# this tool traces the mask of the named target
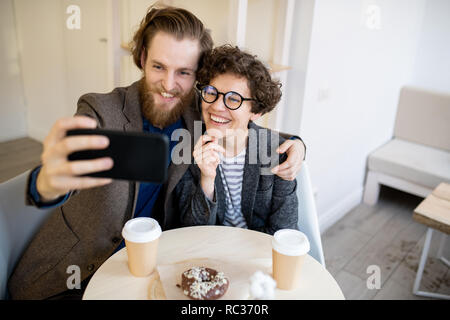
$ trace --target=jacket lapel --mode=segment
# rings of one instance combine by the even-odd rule
[[[218,205],[217,210],[217,221],[219,225],[223,225],[224,217],[225,219],[226,205],[226,200],[225,191],[219,168],[217,168],[216,171],[215,186],[215,190],[217,198],[215,199]]]
[[[142,116],[140,99],[139,94],[139,81],[136,81],[129,87],[126,93],[124,106],[122,111],[126,119],[126,121],[123,126],[125,132],[143,132],[143,123]],[[134,194],[132,210],[134,216],[139,191],[140,183],[138,182],[130,182],[130,186],[133,190],[134,187]]]
[[[141,106],[139,94],[139,85],[140,81],[135,81],[129,88],[126,93],[124,106],[123,109],[123,113],[127,121],[124,124],[124,131],[128,132],[137,131],[142,132],[143,128],[143,124]]]
[[[169,212],[168,207],[171,194],[179,181],[185,173],[191,163],[193,163],[193,158],[192,154],[194,146],[196,142],[202,133],[201,130],[201,118],[198,106],[199,106],[199,96],[195,95],[193,102],[184,112],[182,116],[185,126],[189,133],[189,144],[185,145],[188,141],[178,142],[184,145],[181,150],[189,152],[189,160],[187,163],[183,162],[179,164],[171,163],[168,170],[168,181],[166,182],[165,195],[164,208],[166,213]],[[170,225],[171,221],[167,219],[173,219],[165,213],[164,218],[165,225]],[[197,125],[195,126],[196,121]]]
[[[257,137],[250,137],[250,135],[257,134],[257,131],[253,130],[249,130],[249,134],[245,159],[244,172],[243,177],[241,199],[241,209],[248,226],[252,225],[252,216],[255,198],[259,180],[260,172],[259,160],[258,151],[258,141]],[[257,141],[257,144],[252,142]],[[249,128],[251,129],[251,122]]]

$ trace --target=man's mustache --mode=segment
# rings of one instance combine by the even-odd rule
[[[181,95],[181,91],[177,89],[172,90],[170,91],[166,90],[161,87],[157,86],[156,88],[149,88],[147,92],[147,94],[155,93],[159,94],[163,93],[163,92],[174,96],[175,97],[180,97]]]

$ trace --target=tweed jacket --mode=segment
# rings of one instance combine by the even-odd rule
[[[285,155],[279,156],[275,150],[285,139],[269,129],[262,128],[250,121],[249,126],[249,139],[247,145],[241,195],[241,209],[249,229],[255,230],[271,234],[282,228],[298,229],[298,201],[296,193],[297,181],[286,181],[277,176],[270,173],[269,168],[284,161]],[[216,169],[216,175],[213,201],[209,200],[205,195],[200,185],[200,170],[196,163],[191,165],[175,188],[174,202],[179,212],[182,226],[203,225],[223,225],[226,209],[226,196],[219,169]],[[266,154],[271,163],[263,160]]]
[[[76,192],[61,206],[54,209],[49,218],[35,236],[19,261],[9,280],[8,287],[12,299],[45,299],[67,290],[66,282],[69,276],[66,269],[72,265],[80,266],[82,281],[93,274],[105,260],[109,258],[122,241],[121,231],[126,221],[133,217],[140,183],[120,180],[114,180],[111,184],[104,186]],[[130,86],[118,88],[107,94],[85,94],[78,101],[77,115],[87,115],[97,120],[99,128],[130,132],[143,130],[143,125],[137,81]],[[179,217],[171,216],[176,213],[172,208],[172,191],[189,166],[190,163],[174,164],[169,165],[168,179],[162,189],[151,215],[158,220],[163,230],[178,227]],[[195,120],[200,120],[197,99],[182,115],[186,127],[191,134],[191,144],[194,138],[193,129]],[[186,139],[178,144],[190,142]],[[30,198],[27,204],[31,204]]]

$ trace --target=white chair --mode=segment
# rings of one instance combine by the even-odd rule
[[[317,212],[307,163],[304,161],[301,169],[297,177],[297,193],[299,204],[299,230],[306,234],[310,242],[310,255],[325,267],[325,262],[322,245],[320,232],[317,215]]]
[[[28,171],[10,180],[0,184],[0,300],[8,298],[7,286],[7,282],[16,264],[32,238],[42,224],[49,216],[51,210],[39,209],[25,204],[25,188],[29,172]]]
[[[367,161],[367,173],[363,201],[369,205],[375,205],[378,200],[381,184],[421,197],[426,197],[442,182],[450,183],[450,172],[449,168],[450,158],[450,128],[449,124],[450,118],[450,94],[435,92],[413,87],[403,87],[400,92],[394,129],[394,134],[392,139],[369,154]]]

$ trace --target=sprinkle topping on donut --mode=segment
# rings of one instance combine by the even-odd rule
[[[193,299],[200,300],[208,300],[217,299],[224,295],[228,288],[229,282],[222,272],[218,272],[213,269],[205,267],[194,267],[182,273],[182,287],[184,294]]]

